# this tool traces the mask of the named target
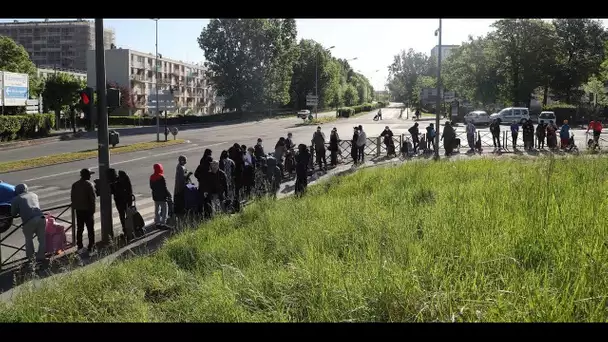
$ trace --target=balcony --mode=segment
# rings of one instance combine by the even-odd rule
[[[131,75],[131,80],[142,82],[146,81],[146,79],[144,75]]]
[[[131,63],[131,67],[135,68],[144,69],[144,64],[140,62],[138,62],[132,61]]]

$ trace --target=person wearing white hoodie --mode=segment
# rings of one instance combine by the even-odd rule
[[[366,134],[363,129],[361,124],[358,127],[359,132],[357,142],[358,158],[360,163],[364,163],[364,153],[367,137],[366,139]]]

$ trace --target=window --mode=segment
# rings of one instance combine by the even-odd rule
[[[508,117],[512,116],[512,114],[511,109],[504,109],[502,110],[501,110],[499,114],[502,116],[506,116]]]
[[[513,115],[517,117],[521,116],[522,114],[520,109],[513,109]]]

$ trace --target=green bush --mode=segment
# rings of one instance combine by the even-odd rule
[[[55,124],[55,118],[54,114],[26,114],[22,115],[6,115],[0,116],[0,141],[9,141],[17,139],[33,138],[47,136],[51,131]]]
[[[543,111],[554,111],[557,109],[575,109],[576,107],[576,106],[568,104],[551,104],[553,105],[549,105],[543,106]]]

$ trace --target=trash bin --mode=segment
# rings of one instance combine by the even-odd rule
[[[109,132],[109,142],[112,147],[115,147],[118,143],[119,145],[119,134],[117,131],[113,130]]]

